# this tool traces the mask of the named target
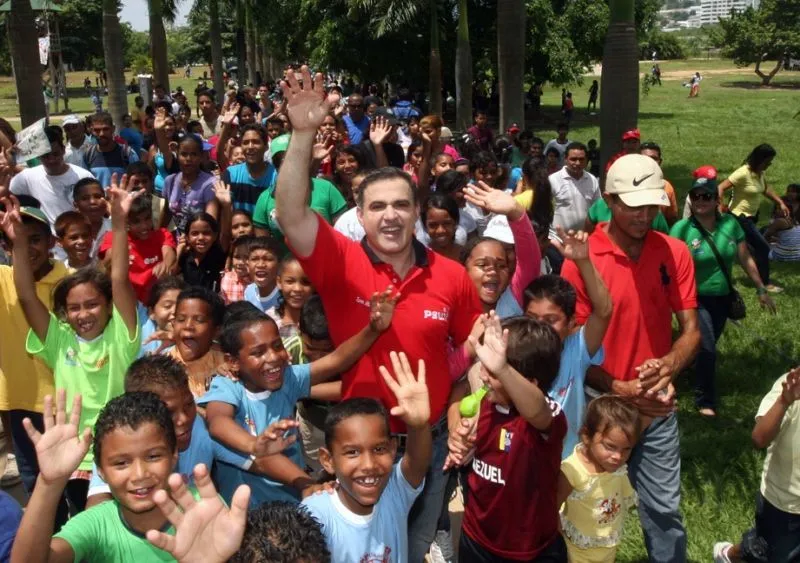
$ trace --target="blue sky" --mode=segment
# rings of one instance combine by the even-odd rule
[[[135,30],[140,31],[148,31],[149,29],[147,6],[147,0],[124,0],[120,16],[121,21],[130,23]],[[193,0],[179,0],[178,5],[178,16],[176,20],[177,26],[185,23],[186,17],[193,4]]]

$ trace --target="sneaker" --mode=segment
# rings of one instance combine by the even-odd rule
[[[428,554],[427,560],[431,563],[448,563],[444,557],[441,549],[435,541],[431,545]]]
[[[716,542],[713,547],[713,559],[714,563],[732,563],[728,556],[728,551],[734,545],[730,542]]]
[[[771,293],[780,293],[784,291],[784,288],[780,286],[773,284],[769,284],[765,286],[766,290]]]
[[[434,542],[431,546],[436,546],[442,558],[442,562],[451,563],[455,561],[455,551],[453,545],[451,533],[450,531],[439,530],[436,534]]]
[[[20,483],[21,479],[16,461],[15,454],[8,454],[7,462],[4,474],[0,478],[0,487],[5,488],[12,487]]]

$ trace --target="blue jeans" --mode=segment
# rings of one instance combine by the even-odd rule
[[[639,515],[650,561],[657,563],[682,563],[686,562],[687,540],[679,508],[680,498],[680,469],[681,465],[677,416],[673,414],[667,417],[656,418],[642,435],[628,462],[630,480],[639,497]]]
[[[731,300],[730,295],[722,296],[700,296],[698,298],[698,322],[701,335],[701,346],[696,358],[695,369],[695,401],[697,408],[716,408],[717,397],[715,381],[717,352],[716,348],[718,340],[724,329]]]
[[[786,562],[795,562],[800,561],[800,515],[787,513],[774,506],[758,492],[756,500],[755,527],[744,534],[741,543],[742,559],[749,563]]]
[[[757,227],[757,217],[752,217],[738,214],[737,219],[745,234],[747,244],[757,266],[758,271],[762,281],[766,285],[770,284],[770,265],[769,256],[771,248],[769,244]]]

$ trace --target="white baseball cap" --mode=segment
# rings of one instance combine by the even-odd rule
[[[611,194],[617,194],[624,203],[631,207],[639,207],[651,205],[664,206],[669,205],[669,200],[664,188],[665,183],[662,171],[658,164],[652,158],[638,154],[628,154],[616,160],[607,173],[605,188],[605,192]]]
[[[506,216],[502,215],[494,215],[489,221],[482,237],[494,239],[506,244],[514,244],[514,237],[509,225]]]
[[[62,122],[62,126],[73,125],[82,124],[82,119],[76,114],[70,114],[65,117]]]

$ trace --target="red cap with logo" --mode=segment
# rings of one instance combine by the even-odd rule
[[[696,179],[704,178],[710,180],[715,180],[718,174],[717,170],[714,166],[710,165],[703,165],[694,170],[693,174],[693,178]]]
[[[622,138],[623,141],[635,139],[636,140],[640,140],[641,136],[640,137],[640,132],[638,128],[630,130],[623,133]]]

